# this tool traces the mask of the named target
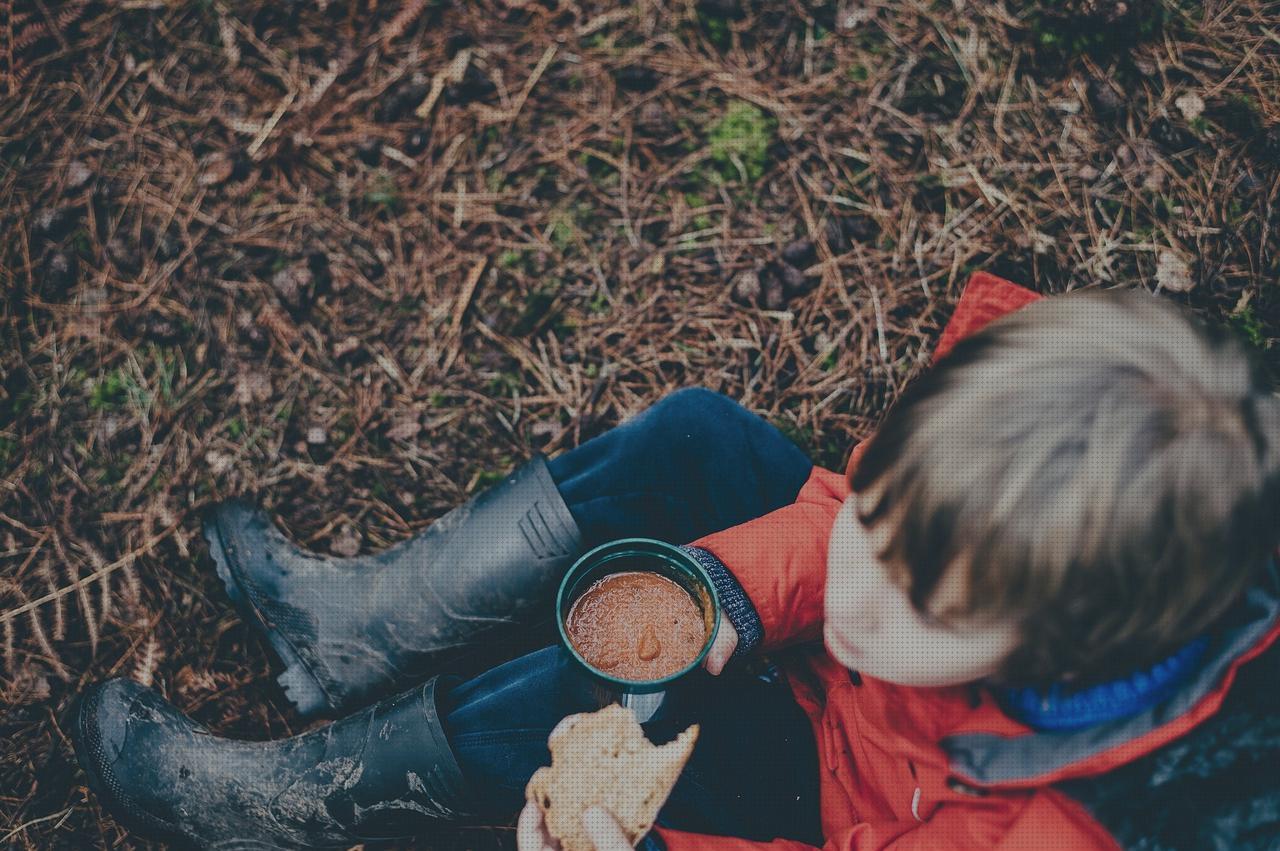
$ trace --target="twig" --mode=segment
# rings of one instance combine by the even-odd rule
[[[262,146],[273,132],[280,120],[296,98],[297,92],[290,91],[281,101],[271,116],[262,127],[257,136],[247,149],[247,153],[250,158],[255,158]]]
[[[461,350],[461,327],[464,314],[472,299],[479,281],[487,264],[487,258],[483,258],[473,266],[464,282],[462,290],[454,307],[449,328],[446,334],[446,338],[449,342],[449,350],[445,360],[441,367],[441,372],[446,374]]]
[[[144,541],[140,548],[129,553],[117,560],[70,584],[31,601],[23,605],[0,614],[0,624],[3,624],[54,600],[75,592],[80,588],[98,580],[103,576],[130,565],[140,557],[149,553],[154,546],[170,535],[182,524],[179,520],[159,534]]]
[[[506,120],[508,124],[513,123],[518,116],[537,82],[552,62],[557,52],[557,45],[551,45],[545,51],[518,96]]]

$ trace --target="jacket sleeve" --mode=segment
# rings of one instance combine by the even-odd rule
[[[793,503],[739,525],[703,537],[689,544],[689,549],[710,555],[713,559],[699,558],[714,576],[721,566],[745,593],[746,603],[718,582],[725,609],[741,637],[752,632],[748,622],[758,617],[760,644],[765,650],[820,636],[828,540],[834,519],[848,493],[847,483],[841,474],[815,466]],[[753,640],[740,644],[740,652],[748,651]]]
[[[1043,851],[1051,846],[1056,851],[1122,851],[1113,837],[1074,802],[1057,792],[1045,790],[1018,798],[966,804],[944,804],[926,821],[874,820],[862,822],[828,837],[822,851],[1023,851]],[[705,835],[657,827],[653,828],[667,851],[818,851],[817,847],[791,840],[756,842],[730,837]]]

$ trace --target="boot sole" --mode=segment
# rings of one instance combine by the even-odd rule
[[[318,680],[311,672],[286,636],[268,624],[243,590],[232,568],[218,529],[216,519],[210,518],[205,522],[203,531],[218,575],[229,597],[244,621],[257,628],[258,632],[266,637],[273,651],[286,668],[275,678],[283,690],[286,698],[302,716],[309,718],[331,711],[334,707]]]
[[[170,842],[185,841],[186,837],[171,824],[147,814],[128,800],[116,794],[114,786],[99,768],[97,749],[92,746],[94,738],[87,727],[94,722],[103,684],[98,683],[90,686],[76,697],[70,709],[70,734],[76,759],[84,773],[89,787],[94,793],[103,809],[118,823],[131,833],[141,837],[155,838]]]

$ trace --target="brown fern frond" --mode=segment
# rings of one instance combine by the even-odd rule
[[[96,654],[99,637],[98,623],[94,613],[92,602],[86,585],[82,583],[76,583],[77,595],[80,601],[81,609],[86,630],[89,638],[91,653]]]
[[[67,622],[63,600],[63,595],[58,594],[51,599],[53,614],[53,641],[61,641],[65,639]],[[42,558],[39,563],[39,572],[45,581],[46,586],[50,594],[57,594],[59,586],[54,576],[50,562],[47,558]]]
[[[4,627],[4,660],[6,673],[11,679],[15,674],[16,670],[15,655],[15,629],[13,621],[6,620],[3,625]]]
[[[153,686],[155,672],[162,657],[158,641],[153,632],[148,637],[143,651],[133,671],[133,679],[141,685],[149,688]]]
[[[125,576],[125,602],[132,607],[141,601],[141,586],[140,581],[130,562],[122,565],[119,572]],[[105,570],[108,564],[107,560],[98,549],[87,541],[81,541],[80,546],[84,550],[95,573],[99,573],[104,583],[111,572]],[[104,613],[112,607],[110,600],[104,600],[103,607]],[[103,585],[103,593],[109,593],[110,585]]]
[[[83,621],[90,640],[91,651],[96,653],[99,635],[98,622],[86,583],[80,582],[81,578],[75,562],[64,545],[60,534],[54,533],[52,537],[53,546],[62,565],[67,587],[74,587],[79,601]]]
[[[54,20],[55,26],[59,32],[65,33],[70,27],[74,23],[81,19],[88,5],[88,0],[75,0],[75,2],[68,3],[61,12],[57,14]]]
[[[31,608],[28,612],[32,633],[41,650],[59,678],[66,682],[70,680],[69,674],[49,639],[40,618],[39,608]]]
[[[42,20],[32,22],[15,33],[10,46],[12,53],[17,54],[33,45],[42,38],[51,37],[52,33],[48,23]]]

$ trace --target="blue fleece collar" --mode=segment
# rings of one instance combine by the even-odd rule
[[[1046,689],[1029,687],[1005,687],[995,689],[996,698],[1007,714],[1037,730],[1053,731],[1081,729],[1105,722],[1135,715],[1161,702],[1172,694],[1185,678],[1196,671],[1209,644],[1209,636],[1200,636],[1154,666],[1122,678],[1077,691],[1069,691],[1067,684],[1058,683]]]

